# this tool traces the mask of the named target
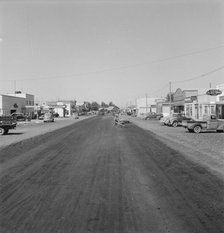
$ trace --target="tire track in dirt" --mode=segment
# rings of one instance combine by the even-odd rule
[[[166,232],[177,233],[214,233],[223,231],[222,219],[224,214],[222,202],[222,182],[202,167],[198,167],[193,163],[188,161],[179,153],[171,149],[159,141],[151,134],[131,124],[124,128],[112,127],[112,117],[99,117],[86,120],[48,134],[39,138],[29,140],[13,147],[3,149],[9,154],[4,154],[1,162],[5,172],[0,174],[1,180],[1,185],[0,199],[1,203],[0,216],[0,230],[6,233],[50,233],[73,232],[84,233],[88,232],[99,233],[121,233],[125,232],[136,233],[162,233]],[[14,150],[19,146],[18,154],[14,154]]]

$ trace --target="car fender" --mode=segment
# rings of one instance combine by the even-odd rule
[[[196,126],[201,126],[199,127],[203,128],[201,124],[199,123],[191,123],[190,126],[189,124],[187,128],[190,129],[192,129]]]

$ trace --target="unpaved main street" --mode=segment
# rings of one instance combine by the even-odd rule
[[[129,232],[138,233],[144,232],[149,233],[220,233],[224,232],[224,183],[221,178],[199,164],[189,160],[179,152],[160,141],[154,134],[131,124],[123,128],[112,126],[112,117],[94,117],[44,135],[26,140],[0,150],[1,177],[1,189],[0,232],[8,233],[65,233],[83,233],[87,232],[100,233],[118,232],[123,233]]]

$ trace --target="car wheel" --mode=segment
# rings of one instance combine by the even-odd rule
[[[4,135],[5,133],[5,129],[0,127],[0,135]]]
[[[201,126],[198,125],[194,127],[193,130],[195,133],[199,134],[201,131]]]
[[[176,121],[175,120],[172,124],[173,127],[177,127],[178,126],[178,122]]]

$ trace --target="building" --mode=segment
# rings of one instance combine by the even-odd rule
[[[216,97],[216,113],[218,117],[218,118],[223,119],[224,119],[224,82],[223,84],[217,85],[216,88],[217,89],[221,91],[222,93]]]
[[[202,120],[204,115],[214,114],[220,119],[224,119],[224,99],[223,101],[224,96],[223,91],[224,93],[224,85],[217,85],[217,89],[221,90],[222,92],[219,96],[214,95],[210,95],[207,93],[209,89],[206,89],[198,88],[196,93],[193,95],[185,98],[184,111],[185,114],[190,117],[201,120],[201,118]]]
[[[170,114],[173,110],[173,104],[165,101],[157,101],[156,104],[157,102],[156,113],[161,114],[163,114],[164,117],[170,115]]]
[[[117,113],[121,110],[116,106],[110,106],[106,108],[105,107],[105,111],[108,113],[113,113],[111,114]]]
[[[137,114],[139,116],[146,114],[150,112],[156,112],[156,98],[152,98],[146,97],[144,98],[139,98],[136,100],[136,104]]]
[[[59,115],[59,117],[68,117],[72,116],[73,110],[75,109],[75,105],[74,101],[69,101],[65,100],[63,101],[55,101],[47,102],[47,104],[49,111],[53,111],[54,113],[58,113]]]
[[[178,113],[182,113],[185,112],[185,104],[186,100],[190,99],[193,96],[197,96],[198,92],[198,90],[197,88],[188,90],[189,89],[185,89],[181,90],[179,87],[175,92],[173,96],[173,102],[174,112]]]
[[[4,94],[0,95],[0,115],[7,115],[11,114],[15,112],[27,114],[31,116],[31,118],[34,114],[34,95],[29,94],[25,93],[17,92],[14,94]]]

